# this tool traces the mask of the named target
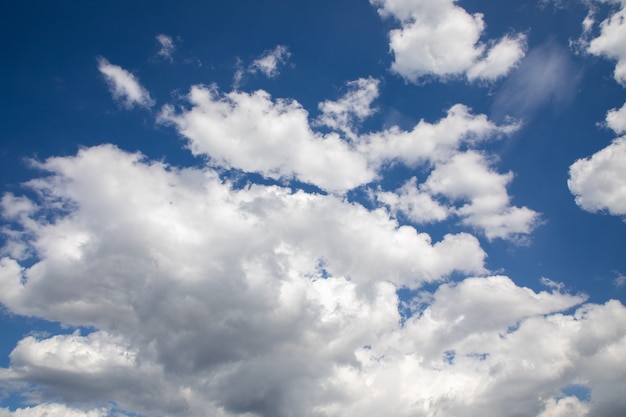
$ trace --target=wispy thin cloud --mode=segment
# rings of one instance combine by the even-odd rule
[[[169,61],[169,62],[173,62],[173,54],[176,48],[171,36],[163,34],[156,35],[156,40],[160,43],[161,49],[157,53],[157,55]]]
[[[492,114],[495,119],[499,120],[507,116],[525,119],[532,116],[536,111],[549,104],[558,107],[566,105],[574,98],[581,75],[579,70],[575,66],[567,50],[553,41],[549,41],[532,50],[521,63],[519,68],[506,80],[501,88],[497,93],[492,106]]]
[[[128,71],[117,65],[111,64],[105,57],[98,57],[98,69],[103,75],[108,85],[113,98],[126,108],[130,109],[137,105],[142,107],[149,108],[155,104],[148,91],[142,86],[134,75]]]

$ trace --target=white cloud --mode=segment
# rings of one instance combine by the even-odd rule
[[[453,272],[483,275],[485,254],[471,234],[447,235],[440,243],[408,226],[400,226],[383,210],[370,210],[341,198],[261,185],[234,188],[210,169],[177,169],[107,145],[82,149],[76,156],[51,158],[38,165],[46,173],[29,183],[39,197],[29,204],[15,196],[5,199],[5,209],[32,237],[27,243],[36,254],[35,264],[22,265],[7,256],[0,261],[0,302],[13,313],[94,328],[92,333],[23,338],[11,353],[9,368],[0,369],[1,384],[29,383],[33,398],[96,405],[105,401],[122,412],[150,415],[283,416],[455,415],[460,417],[535,415],[558,416],[563,409],[585,410],[598,417],[623,414],[626,346],[626,308],[616,300],[603,305],[583,304],[575,313],[561,313],[585,302],[585,296],[569,294],[556,287],[540,292],[520,287],[504,276],[473,277],[440,285],[432,293],[423,291],[411,317],[400,317],[397,290],[401,285],[418,290],[424,282],[437,283]],[[592,393],[590,402],[562,398],[561,388],[582,381]],[[493,191],[488,182],[477,181],[473,194]]]
[[[171,36],[163,34],[156,35],[156,39],[159,43],[161,48],[157,53],[157,55],[169,61],[169,62],[173,62],[173,54],[176,48]]]
[[[14,411],[4,408],[0,408],[0,417],[104,417],[109,415],[108,410],[101,408],[89,410],[83,410],[75,408],[70,408],[63,404],[53,403],[44,403],[33,407],[19,408]]]
[[[235,91],[222,95],[213,87],[193,86],[188,96],[192,108],[176,113],[171,106],[165,106],[159,118],[161,122],[174,124],[179,132],[189,140],[189,146],[194,155],[207,155],[210,159],[210,164],[236,168],[251,172],[257,172],[267,177],[276,179],[295,178],[333,192],[341,192],[372,181],[376,173],[368,166],[366,158],[344,141],[335,133],[324,135],[314,132],[309,125],[307,112],[298,102],[282,99],[272,100],[268,93],[261,90],[251,93]]]
[[[273,49],[265,52],[250,65],[249,71],[253,73],[260,72],[269,78],[273,78],[279,75],[279,66],[284,65],[291,55],[287,47],[283,45],[278,45]]]
[[[371,105],[374,100],[378,97],[379,93],[378,87],[379,81],[370,77],[371,78],[362,78],[347,83],[347,91],[345,95],[336,101],[327,100],[319,104],[319,108],[322,113],[316,121],[317,124],[327,126],[334,130],[342,132],[350,139],[356,139],[355,126],[356,122],[360,122],[373,114],[375,110]]]
[[[483,231],[488,239],[501,238],[507,239],[529,234],[538,223],[538,213],[526,207],[519,207],[511,206],[506,186],[512,179],[512,173],[500,174],[490,169],[488,162],[482,155],[474,151],[467,151],[453,156],[448,161],[437,164],[426,181],[423,188],[430,193],[437,195],[442,195],[454,201],[470,201],[455,211],[462,218],[463,223]]]
[[[526,37],[520,34],[508,35],[497,41],[490,41],[487,45],[481,41],[485,26],[482,14],[478,13],[471,15],[452,0],[439,1],[419,0],[412,1],[400,0],[370,0],[383,18],[394,18],[402,26],[389,32],[390,47],[395,56],[391,69],[409,81],[418,82],[428,76],[433,76],[444,80],[449,77],[465,76],[471,81],[479,79],[486,80],[494,80],[507,74],[525,54],[526,44]]]
[[[378,191],[375,195],[376,199],[387,206],[394,215],[400,212],[407,216],[412,221],[419,224],[445,220],[448,217],[450,209],[435,201],[429,193],[423,191],[417,183],[417,178],[413,177],[400,188],[394,192],[388,192]]]
[[[119,102],[125,107],[129,109],[137,105],[148,108],[154,105],[154,101],[150,96],[149,92],[143,87],[139,83],[135,76],[131,73],[116,65],[111,64],[106,58],[98,57],[98,69],[103,75],[108,85],[113,98]]]
[[[613,109],[609,110],[606,116],[606,122],[607,126],[611,129],[617,134],[621,134],[626,133],[626,102],[621,108],[617,109]]]
[[[422,120],[410,131],[404,131],[396,127],[379,132],[368,133],[360,137],[359,150],[367,155],[375,166],[380,166],[398,161],[412,167],[426,163],[432,163],[449,159],[462,146],[474,147],[484,141],[512,133],[519,128],[519,124],[498,125],[489,120],[486,116],[473,114],[467,106],[460,104],[455,104],[447,112],[446,116],[435,123],[426,122]]]
[[[207,156],[209,165],[260,173],[266,177],[278,180],[296,179],[334,193],[341,193],[376,180],[381,170],[394,163],[402,163],[410,167],[422,166],[441,171],[452,158],[461,159],[458,149],[463,146],[474,147],[487,140],[508,134],[519,128],[518,124],[495,125],[484,115],[475,115],[465,106],[458,104],[451,107],[444,118],[433,123],[421,120],[410,132],[394,127],[380,132],[357,133],[358,123],[373,113],[371,103],[378,95],[378,82],[370,78],[348,83],[346,94],[337,101],[325,101],[320,104],[321,115],[310,124],[307,112],[295,101],[272,99],[265,91],[219,93],[215,87],[193,86],[188,96],[191,108],[176,112],[172,106],[165,106],[159,117],[160,123],[172,123],[188,141],[193,154]],[[537,213],[529,209],[509,206],[506,188],[511,176],[500,176],[490,171],[482,159],[464,168],[471,169],[474,175],[492,182],[498,193],[480,193],[459,197],[434,187],[411,191],[411,185],[396,191],[396,196],[385,190],[379,191],[379,199],[395,213],[399,210],[417,222],[445,220],[448,211],[442,203],[433,198],[438,195],[447,198],[468,198],[472,203],[453,211],[467,224],[483,232],[490,238],[508,239],[529,234],[536,223]],[[323,134],[312,129],[316,125],[331,127],[331,132]],[[459,182],[465,173],[457,169],[454,173]],[[443,175],[452,174],[449,168]]]
[[[280,180],[296,179],[334,193],[341,193],[376,180],[380,171],[390,164],[401,163],[411,167],[432,165],[450,159],[461,145],[475,146],[481,142],[516,131],[518,124],[496,125],[484,115],[475,115],[465,106],[458,104],[451,107],[444,118],[434,123],[421,121],[410,131],[403,131],[396,127],[382,131],[359,134],[357,123],[374,113],[371,104],[378,94],[378,82],[370,78],[347,83],[348,92],[337,101],[325,101],[320,104],[322,114],[310,124],[307,111],[297,102],[284,99],[273,99],[264,90],[248,93],[235,91],[221,95],[215,87],[194,86],[187,97],[192,106],[178,112],[171,106],[165,106],[159,117],[160,123],[173,124],[182,136],[188,139],[189,147],[194,154],[208,157],[209,165],[260,173],[265,177]],[[523,214],[528,221],[533,212],[500,213],[508,216],[507,221],[520,219]],[[321,124],[335,131],[323,134],[313,129]],[[524,233],[519,222],[511,228]],[[498,237],[509,236],[506,232],[497,232]]]
[[[588,158],[580,159],[571,165],[569,171],[568,187],[575,197],[576,203],[583,209],[590,212],[596,212],[606,210],[611,214],[622,216],[626,215],[626,137],[622,137],[613,141],[610,145],[594,154]]]
[[[608,58],[617,61],[614,73],[614,79],[623,85],[626,85],[626,24],[624,21],[626,18],[626,2],[619,0],[600,0],[601,2],[615,4],[620,6],[619,10],[615,11],[600,23],[600,34],[587,43],[587,51],[592,54]],[[584,44],[587,41],[583,40]]]
[[[561,398],[551,398],[546,401],[546,409],[536,417],[585,417],[589,415],[589,405],[582,402],[576,397],[565,397]]]

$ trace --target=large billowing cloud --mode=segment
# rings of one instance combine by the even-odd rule
[[[454,272],[483,275],[485,254],[473,236],[462,233],[447,236],[438,242],[408,226],[400,226],[382,209],[372,211],[333,195],[310,194],[276,186],[252,185],[236,189],[210,169],[178,169],[106,145],[81,150],[76,156],[51,158],[37,165],[48,174],[28,182],[39,198],[5,196],[2,214],[15,225],[10,240],[23,246],[19,257],[4,257],[0,262],[1,303],[12,312],[94,329],[89,333],[23,338],[10,355],[10,367],[0,370],[0,380],[13,384],[27,383],[31,397],[105,407],[148,415],[288,416],[439,415],[479,416],[488,412],[503,416],[531,415],[556,416],[567,410],[607,417],[625,408],[623,392],[626,370],[615,361],[626,354],[626,308],[618,302],[582,305],[575,313],[561,313],[585,302],[585,296],[565,293],[555,284],[550,291],[535,292],[501,276],[482,276],[442,284],[433,292],[419,291],[423,282],[437,283]],[[591,402],[560,393],[572,384],[582,384],[591,391]],[[404,286],[418,291],[412,300],[399,300],[396,290]],[[65,408],[51,403],[4,414],[26,416],[38,408]],[[105,412],[94,409],[74,415],[101,416]]]
[[[471,15],[453,0],[436,1],[428,0],[370,0],[383,18],[392,18],[400,23],[400,27],[389,32],[390,47],[394,55],[392,70],[410,82],[417,82],[426,77],[446,78],[464,76],[469,80],[494,80],[507,74],[520,60],[525,54],[526,46],[525,36],[521,34],[506,35],[497,40],[481,41],[486,26],[481,13]]]

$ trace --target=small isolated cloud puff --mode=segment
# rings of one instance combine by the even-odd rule
[[[465,75],[469,81],[480,80],[492,81],[509,73],[526,53],[526,37],[522,34],[508,35],[496,41],[492,40],[486,44],[479,41],[485,28],[482,14],[470,15],[462,8],[455,4],[455,0],[434,1],[424,0],[409,1],[399,0],[370,0],[371,4],[378,7],[379,14],[383,17],[393,17],[402,26],[389,32],[390,47],[395,57],[391,69],[410,82],[418,82],[426,77],[431,76],[441,79]]]
[[[626,102],[621,108],[617,109],[612,109],[607,112],[606,119],[606,125],[617,134],[621,134],[626,133]]]
[[[156,35],[156,40],[160,43],[161,49],[157,53],[157,55],[169,61],[169,62],[173,62],[173,54],[176,48],[175,47],[172,37],[168,35],[162,34]]]
[[[580,159],[571,165],[569,171],[568,187],[575,198],[576,203],[583,209],[590,212],[596,212],[606,210],[613,215],[626,216],[626,137],[621,137],[613,141],[610,145],[594,154],[588,158]]]
[[[108,60],[102,57],[98,57],[98,69],[103,75],[115,100],[121,103],[125,108],[130,109],[137,105],[147,108],[149,108],[155,104],[148,91],[142,87],[136,77],[131,73],[116,65],[111,64]]]
[[[291,55],[286,46],[278,45],[272,50],[267,51],[250,65],[249,71],[252,73],[260,72],[269,78],[274,78],[279,75],[279,66],[285,64]]]

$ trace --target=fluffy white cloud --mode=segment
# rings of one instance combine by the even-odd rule
[[[378,169],[385,164],[397,161],[413,166],[427,162],[446,159],[462,144],[472,145],[496,136],[507,134],[517,129],[517,124],[497,126],[484,115],[475,115],[465,106],[458,104],[449,109],[446,117],[434,123],[422,121],[411,131],[403,131],[397,128],[360,135],[354,133],[354,122],[372,114],[371,103],[378,93],[376,80],[361,79],[348,84],[349,92],[337,101],[326,101],[320,104],[322,114],[317,122],[331,127],[353,139],[348,143],[336,132],[324,134],[315,131],[309,123],[307,111],[295,100],[273,99],[264,90],[248,93],[235,91],[221,95],[215,87],[193,86],[187,97],[192,106],[177,113],[173,106],[165,106],[159,117],[160,123],[172,123],[189,141],[189,146],[194,155],[207,155],[211,165],[231,167],[277,179],[295,178],[330,191],[344,191],[374,181]]]
[[[188,96],[192,108],[178,113],[170,106],[165,106],[159,118],[160,122],[174,124],[180,133],[188,139],[191,151],[196,155],[207,155],[212,165],[232,167],[251,172],[256,172],[273,179],[295,178],[330,191],[344,191],[372,181],[376,173],[369,167],[365,158],[335,133],[323,135],[313,131],[309,125],[307,111],[296,102],[282,99],[272,100],[268,93],[261,90],[251,93],[233,91],[224,95],[220,94],[215,87],[193,86]]]
[[[405,131],[395,127],[379,132],[369,133],[361,136],[358,147],[361,152],[367,155],[369,160],[376,166],[381,166],[397,161],[413,167],[426,163],[433,163],[449,159],[463,145],[470,147],[474,147],[484,141],[502,136],[513,132],[519,128],[519,124],[498,125],[489,120],[486,116],[473,114],[467,106],[460,104],[455,104],[447,112],[446,117],[434,123],[422,120],[410,131]]]
[[[111,64],[106,58],[98,57],[98,69],[103,75],[115,100],[119,102],[125,107],[129,109],[137,105],[148,108],[154,105],[154,101],[150,96],[149,92],[145,88],[141,86],[139,82],[133,74],[116,65]]]
[[[253,73],[260,72],[269,78],[273,78],[279,75],[279,66],[285,64],[291,55],[287,47],[283,45],[278,45],[273,49],[265,52],[250,65],[249,71]]]
[[[612,3],[620,6],[619,9],[611,14],[604,20],[600,24],[600,34],[596,37],[590,40],[587,46],[587,51],[592,54],[608,58],[617,61],[614,73],[614,79],[623,85],[626,85],[626,25],[625,21],[626,17],[626,2],[619,0],[600,0],[600,2],[607,3]]]
[[[470,80],[494,80],[507,74],[525,54],[526,40],[522,34],[506,36],[496,41],[491,41],[486,44],[480,41],[485,28],[483,15],[479,13],[472,15],[456,4],[455,0],[436,1],[424,0],[370,0],[383,18],[392,17],[402,26],[389,32],[390,47],[394,54],[393,71],[410,81],[417,82],[425,77],[434,76],[441,79],[464,75]]]
[[[605,210],[614,215],[626,215],[626,137],[622,137],[615,140],[607,147],[597,152],[588,158],[580,159],[571,165],[569,171],[568,187],[576,199],[576,203],[584,210],[594,212]]]
[[[160,49],[157,53],[157,55],[171,62],[173,61],[173,54],[176,48],[171,36],[163,34],[156,35],[156,39],[160,45]]]
[[[437,164],[424,184],[424,190],[436,195],[441,195],[453,200],[470,201],[455,211],[462,217],[463,223],[482,230],[488,239],[499,238],[509,238],[521,235],[528,235],[536,225],[538,220],[538,213],[526,207],[520,207],[510,206],[510,198],[505,187],[512,179],[512,173],[500,174],[490,169],[488,162],[482,155],[474,151],[467,151],[453,156],[448,161]]]
[[[625,411],[623,388],[626,372],[621,360],[626,352],[626,308],[615,300],[604,305],[583,305],[576,313],[560,313],[584,302],[585,296],[567,294],[557,287],[539,293],[516,285],[507,276],[477,277],[440,285],[434,292],[420,292],[410,305],[412,316],[402,316],[397,290],[401,285],[418,290],[423,283],[440,281],[453,272],[482,274],[485,255],[475,238],[467,234],[450,235],[433,244],[429,236],[397,223],[383,210],[370,210],[335,196],[293,192],[282,187],[254,185],[235,189],[210,169],[176,169],[109,146],[82,149],[76,156],[51,158],[38,165],[48,173],[28,183],[39,197],[36,201],[10,195],[3,200],[4,211],[29,238],[24,240],[37,259],[31,266],[5,256],[0,262],[0,302],[12,312],[97,329],[84,336],[78,333],[44,338],[26,337],[12,350],[10,367],[0,370],[2,384],[29,383],[37,398],[98,405],[108,401],[123,412],[151,415],[282,416],[457,415],[463,417],[483,416],[487,411],[500,416],[555,414],[571,407],[605,417]],[[591,401],[564,399],[560,389],[580,382],[591,390]],[[476,189],[492,189],[481,182]]]
[[[438,221],[442,221],[448,217],[450,209],[436,201],[429,193],[425,192],[417,185],[417,178],[413,177],[400,188],[394,192],[386,192],[380,191],[375,194],[376,199],[387,206],[394,215],[400,212],[407,216],[410,220],[418,224]]]
[[[606,123],[608,127],[618,134],[626,133],[626,102],[621,108],[617,109],[613,109],[609,110],[606,116]]]

